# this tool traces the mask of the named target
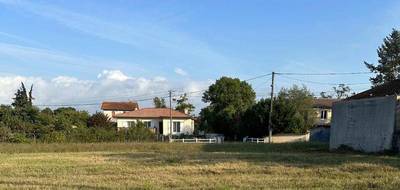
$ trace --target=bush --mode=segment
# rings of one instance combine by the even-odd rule
[[[136,141],[147,141],[154,140],[155,136],[155,134],[149,129],[143,126],[135,126],[127,129],[123,129],[118,132],[121,133],[125,133],[121,135],[125,137],[122,140],[120,137],[120,140],[129,141],[129,142]]]
[[[97,112],[90,117],[89,118],[87,124],[88,127],[98,128],[107,129],[112,129],[114,125],[113,124],[110,118],[101,112]]]
[[[55,131],[44,135],[43,136],[41,140],[43,141],[41,142],[50,143],[63,143],[67,142],[67,138],[65,134],[62,132]]]
[[[30,139],[26,137],[26,135],[19,133],[15,133],[13,134],[12,134],[8,140],[8,142],[13,143],[30,143],[31,141]]]
[[[12,132],[10,128],[4,126],[4,124],[0,124],[0,142],[8,142],[8,141],[10,138],[12,134]]]
[[[94,132],[95,136],[95,142],[110,142],[117,141],[118,139],[117,132],[115,130],[109,129],[90,129]]]

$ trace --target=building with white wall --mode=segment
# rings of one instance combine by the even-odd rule
[[[166,136],[171,134],[171,130],[173,135],[179,135],[183,134],[188,135],[192,135],[194,131],[194,121],[191,116],[184,113],[166,108],[146,108],[115,115],[117,126],[119,129],[123,128],[127,128],[135,125],[135,123],[139,121],[145,124],[149,128],[154,130],[158,134]],[[170,124],[170,117],[172,114],[172,130]]]

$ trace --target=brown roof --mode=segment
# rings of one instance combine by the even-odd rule
[[[314,99],[313,102],[313,108],[332,108],[333,103],[339,101],[338,99],[322,98],[317,98],[319,99]]]
[[[107,110],[124,111],[133,111],[137,109],[139,109],[138,103],[134,102],[103,102],[101,106],[101,109],[103,110]]]
[[[376,97],[380,97],[392,95],[399,95],[400,93],[400,80],[393,80],[395,81],[388,82],[381,85],[377,86],[365,91],[350,97],[347,99],[360,99]]]
[[[170,109],[168,108],[143,108],[145,109],[141,109],[134,111],[132,111],[121,114],[116,115],[115,117],[118,118],[169,118],[170,116]],[[172,110],[172,117],[175,118],[191,118],[191,116],[178,111]]]

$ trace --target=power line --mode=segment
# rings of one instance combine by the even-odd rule
[[[276,72],[277,75],[291,75],[312,76],[319,76],[336,75],[359,75],[366,74],[370,74],[373,72],[339,72],[323,73],[299,73],[283,72]]]
[[[265,75],[260,75],[255,77],[244,80],[244,81],[248,82],[246,81],[249,81],[257,79],[262,78],[273,75],[271,74],[263,74]]]
[[[326,85],[335,86],[343,84],[348,86],[357,85],[362,85],[371,84],[369,83],[329,83],[313,81],[306,80],[290,77],[284,76],[280,76],[280,77],[288,79],[297,81],[302,82],[310,83],[313,84]]]

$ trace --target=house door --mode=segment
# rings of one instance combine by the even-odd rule
[[[161,134],[162,136],[163,132],[163,123],[161,120],[159,123],[159,134]]]

